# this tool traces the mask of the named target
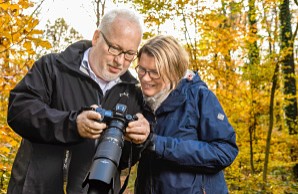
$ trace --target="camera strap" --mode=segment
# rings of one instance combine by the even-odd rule
[[[132,156],[132,142],[130,145],[130,151],[128,163],[128,169],[129,167],[128,172],[128,174],[125,180],[123,185],[120,190],[119,193],[120,194],[124,193],[125,190],[128,184],[130,174],[131,170]]]
[[[128,161],[128,175],[127,175],[123,184],[119,192],[119,194],[125,193],[124,192],[128,184],[129,179],[131,170],[132,158],[132,143],[130,143],[130,151]],[[126,90],[122,93],[118,94],[120,95],[120,99],[119,99],[118,103],[121,103],[126,105],[128,104],[129,94],[128,90],[130,89],[126,88]]]

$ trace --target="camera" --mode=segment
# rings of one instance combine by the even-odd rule
[[[126,114],[127,110],[127,106],[123,104],[119,103],[114,107],[114,111],[108,110],[101,108],[97,108],[95,111],[101,115],[99,122],[105,122],[108,127],[103,133],[99,141],[90,171],[89,171],[85,180],[83,184],[83,188],[88,182],[89,184],[88,194],[96,194],[103,193],[103,186],[108,187],[111,183],[113,177],[118,167],[124,144],[124,137],[125,129],[129,121],[137,120],[137,117],[134,115]]]

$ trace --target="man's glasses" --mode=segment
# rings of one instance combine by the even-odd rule
[[[100,32],[102,35],[102,36],[109,48],[108,47],[108,52],[113,55],[117,56],[122,54],[122,53],[124,54],[124,58],[127,60],[131,61],[135,59],[137,55],[137,52],[129,51],[123,51],[123,50],[112,45],[107,39],[104,34],[100,31]]]
[[[158,79],[160,78],[160,74],[156,71],[152,70],[147,70],[144,68],[138,65],[138,66],[135,67],[135,69],[137,73],[140,78],[144,76],[145,76],[146,73],[148,73],[148,75],[149,75],[151,79],[156,80],[154,79]]]

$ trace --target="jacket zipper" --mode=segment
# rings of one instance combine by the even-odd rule
[[[203,194],[206,194],[205,188],[203,187],[202,186]]]
[[[206,176],[202,175],[202,188],[203,194],[206,194],[205,185],[205,177]]]
[[[149,171],[150,173],[150,191],[151,189],[150,193],[153,194],[153,185],[152,172],[151,174],[152,170],[151,171],[152,167],[152,163],[151,162],[149,163],[150,167]],[[152,126],[156,126],[156,121],[157,123],[156,118],[156,117],[155,113],[153,113],[154,121],[154,125]],[[152,156],[151,154],[150,157],[150,161],[153,161]],[[154,133],[153,129],[152,130]]]

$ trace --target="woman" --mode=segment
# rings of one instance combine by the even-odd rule
[[[181,194],[202,193],[219,194],[228,192],[223,172],[223,169],[231,165],[238,153],[234,130],[230,124],[216,96],[208,89],[206,84],[201,80],[198,74],[195,74],[192,79],[183,79],[188,67],[188,57],[185,51],[173,37],[160,35],[148,41],[140,50],[138,54],[138,65],[136,68],[141,85],[145,101],[145,109],[144,114],[152,126],[152,132],[148,141],[149,145],[143,153],[139,162],[135,190],[136,194],[143,194],[150,193],[154,194],[177,193]]]

